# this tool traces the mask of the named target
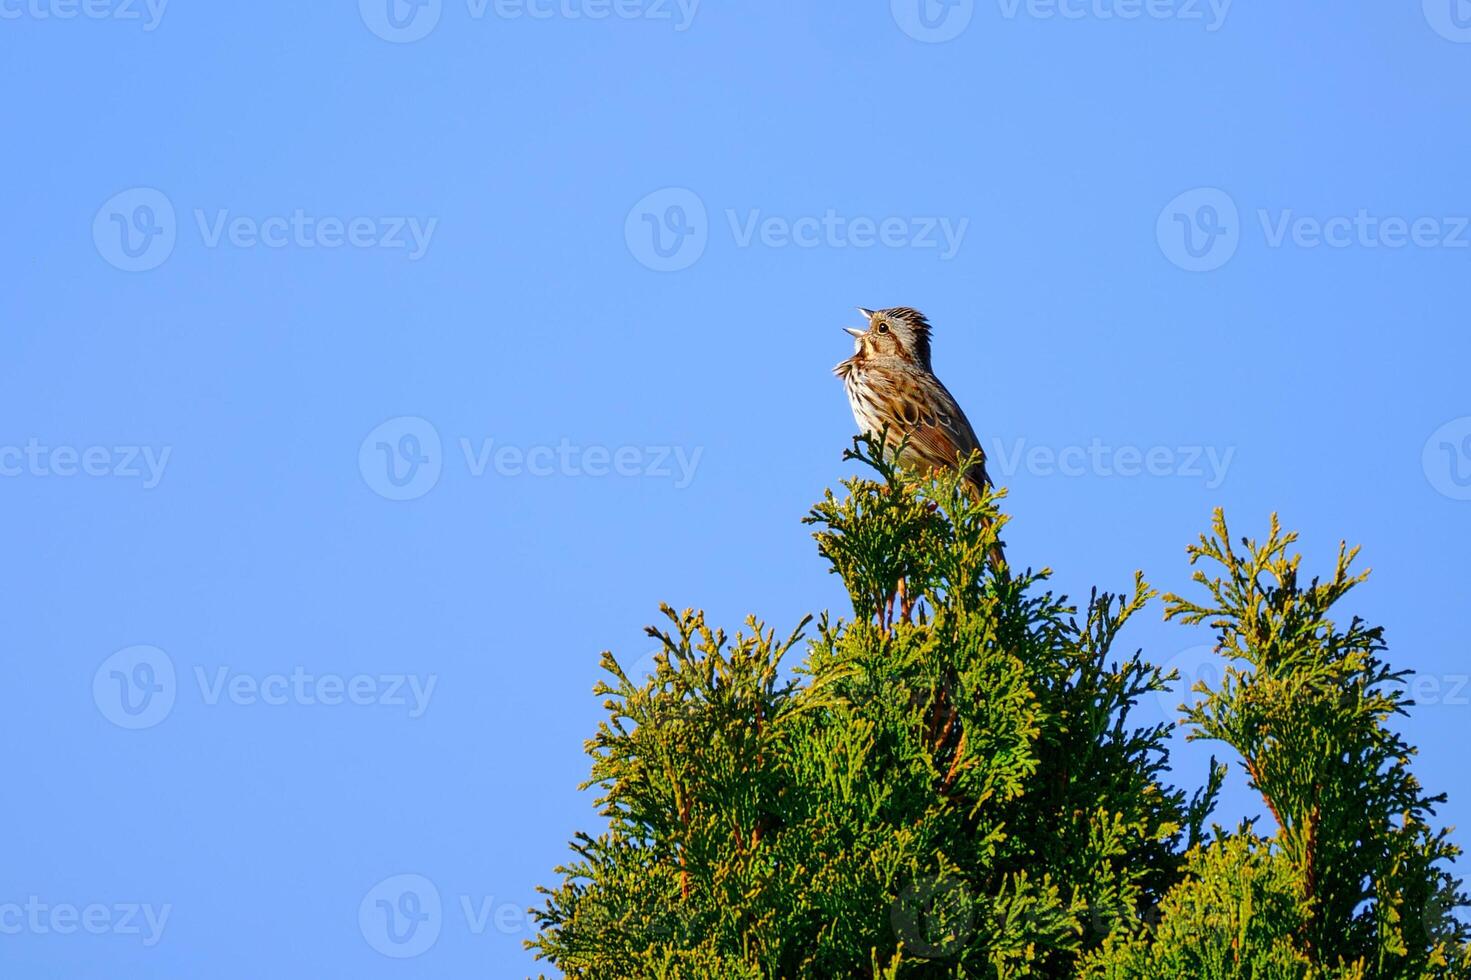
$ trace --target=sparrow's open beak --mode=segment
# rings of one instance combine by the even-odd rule
[[[844,327],[843,330],[856,338],[860,338],[864,335],[866,331],[856,328],[848,327]]]
[[[859,313],[867,320],[871,321],[874,315],[874,311],[860,307],[857,307]]]

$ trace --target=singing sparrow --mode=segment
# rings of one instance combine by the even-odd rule
[[[909,438],[900,460],[923,471],[939,468],[956,468],[959,459],[981,449],[971,424],[951,394],[934,374],[931,364],[931,327],[924,315],[915,309],[904,307],[873,311],[859,307],[859,311],[868,321],[868,329],[843,328],[855,338],[855,354],[835,367],[835,374],[842,379],[856,422],[862,431],[876,436],[887,427],[891,449],[905,436]],[[991,486],[982,457],[980,462],[970,467],[964,475],[974,491],[980,492]]]

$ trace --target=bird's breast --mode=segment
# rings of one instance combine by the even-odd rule
[[[844,378],[845,389],[855,421],[862,432],[877,434],[885,427],[885,419],[879,398],[874,388],[872,376],[859,365],[854,363]]]

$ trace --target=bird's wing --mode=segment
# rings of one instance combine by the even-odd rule
[[[965,474],[978,490],[991,486],[985,466],[985,456],[973,429],[963,411],[944,385],[931,375],[906,372],[899,376],[888,375],[871,379],[876,397],[874,406],[895,435],[906,434],[908,439],[906,455],[914,462],[932,468],[956,468],[959,458],[981,451],[981,462]]]
[[[920,418],[909,426],[909,450],[929,466],[956,468],[959,457],[967,457],[974,452],[981,452],[980,463],[966,472],[967,477],[981,490],[991,485],[985,464],[985,455],[968,419],[953,397],[938,379],[930,378],[925,382],[929,392],[918,414]]]

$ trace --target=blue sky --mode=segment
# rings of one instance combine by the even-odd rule
[[[1184,550],[1222,504],[1238,533],[1262,533],[1273,509],[1302,533],[1308,568],[1327,570],[1339,539],[1362,543],[1375,576],[1347,608],[1387,625],[1393,663],[1416,671],[1422,705],[1403,723],[1427,786],[1452,793],[1442,815],[1470,845],[1467,544],[1471,544],[1471,341],[1467,334],[1471,9],[1465,0],[1343,6],[1111,0],[849,3],[542,0],[205,4],[180,0],[0,0],[6,282],[0,293],[0,504],[6,539],[3,737],[12,750],[0,834],[0,952],[7,976],[177,976],[455,977],[533,973],[525,914],[575,830],[595,826],[582,745],[602,713],[591,693],[602,648],[639,662],[659,602],[701,607],[732,628],[750,611],[785,631],[807,612],[848,607],[798,520],[840,476],[852,422],[831,366],[848,354],[855,306],[917,305],[936,322],[935,367],[967,409],[1011,498],[1010,557],[1054,569],[1062,589],[1126,588],[1136,567],[1165,590],[1188,587]],[[1209,673],[1200,634],[1162,623],[1157,605],[1125,635],[1157,661]],[[1237,772],[1219,820],[1254,811]],[[1210,749],[1192,745],[1177,778],[1196,785]]]

